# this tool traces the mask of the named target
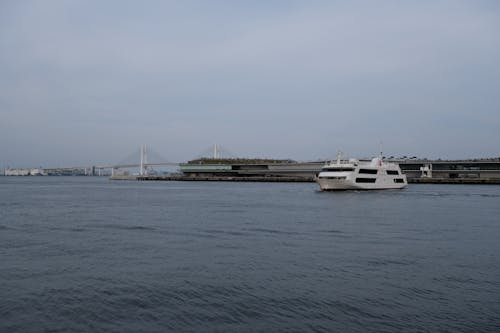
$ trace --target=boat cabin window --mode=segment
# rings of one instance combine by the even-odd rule
[[[356,178],[356,183],[375,183],[376,179],[377,178]]]
[[[400,179],[394,179],[394,183],[404,183],[404,180],[399,178]]]
[[[387,174],[390,175],[399,175],[399,172],[396,170],[387,170]]]
[[[378,170],[376,169],[359,169],[359,173],[362,174],[377,174]]]
[[[354,168],[345,168],[340,167],[336,168],[332,167],[326,167],[328,168],[323,168],[322,171],[337,172],[342,172],[347,171],[351,172],[354,171]]]

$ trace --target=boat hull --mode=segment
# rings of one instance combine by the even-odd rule
[[[394,183],[392,178],[390,179],[379,179],[374,183],[355,183],[354,181],[347,179],[343,180],[333,179],[323,179],[319,178],[316,180],[320,187],[320,190],[325,191],[348,190],[372,190],[395,189],[401,189],[407,186],[406,178],[403,183]]]

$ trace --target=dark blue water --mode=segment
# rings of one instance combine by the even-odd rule
[[[412,185],[401,191],[323,193],[313,184],[167,182],[113,182],[100,178],[31,177],[23,178],[0,177],[0,332],[80,331],[139,332],[191,331],[286,332],[500,332],[500,186]]]

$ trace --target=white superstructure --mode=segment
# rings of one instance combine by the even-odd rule
[[[344,190],[355,189],[363,190],[386,189],[399,189],[407,186],[407,182],[406,175],[402,174],[401,170],[398,164],[384,162],[381,156],[374,158],[370,161],[359,161],[355,159],[351,159],[347,161],[341,159],[341,154],[339,153],[336,161],[326,164],[316,178],[321,190]]]

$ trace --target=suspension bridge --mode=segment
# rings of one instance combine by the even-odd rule
[[[52,167],[46,168],[42,168],[44,174],[49,175],[83,175],[90,176],[113,175],[125,172],[128,173],[132,170],[137,172],[138,175],[142,176],[155,173],[154,168],[163,167],[177,167],[184,162],[173,162],[169,161],[146,145],[142,145],[139,149],[135,151],[117,163],[85,166]],[[209,158],[213,159],[228,158],[233,158],[236,156],[218,144],[214,144],[213,146],[206,149],[196,156],[196,158]]]

